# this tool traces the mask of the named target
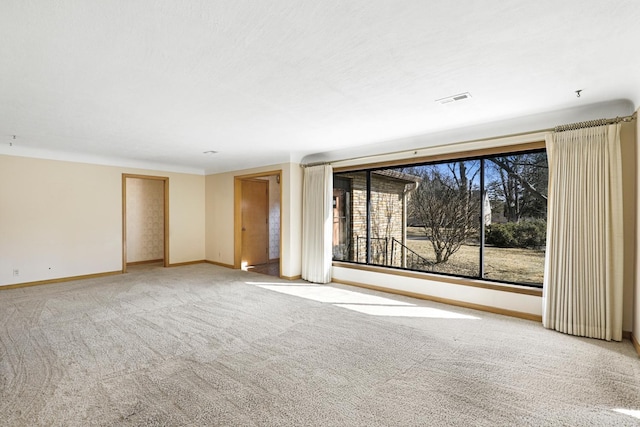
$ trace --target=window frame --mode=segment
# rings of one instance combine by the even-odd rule
[[[486,282],[490,288],[492,283],[499,285],[504,285],[522,287],[538,291],[544,287],[542,283],[523,283],[485,277],[484,255],[485,243],[485,223],[480,219],[479,254],[479,276],[470,276],[462,274],[434,272],[388,265],[382,265],[371,263],[369,257],[370,246],[371,208],[371,176],[373,171],[394,168],[442,164],[459,161],[472,161],[477,160],[481,162],[480,185],[481,193],[480,210],[480,218],[484,216],[482,199],[485,193],[485,162],[486,158],[546,152],[546,146],[544,141],[539,141],[508,146],[495,147],[488,149],[455,152],[411,159],[401,159],[390,161],[343,167],[334,167],[334,176],[346,173],[366,173],[367,195],[367,210],[366,214],[367,222],[367,258],[366,262],[332,259],[334,265],[342,267],[349,266],[367,269],[388,269],[402,275],[424,275],[428,277],[436,276],[457,281],[462,279],[474,283],[474,287],[479,283]]]

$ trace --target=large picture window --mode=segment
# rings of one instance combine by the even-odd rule
[[[530,151],[365,170],[334,173],[334,215],[333,250],[334,260],[512,283],[542,286],[545,250],[547,185],[548,171],[545,150]]]

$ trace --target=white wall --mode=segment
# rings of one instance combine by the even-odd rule
[[[295,277],[301,275],[301,264],[302,170],[298,164],[288,163],[252,169],[209,175],[206,178],[206,260],[228,265],[233,265],[234,261],[234,177],[282,170],[281,188],[282,192],[282,203],[280,209],[282,223],[281,260],[281,274],[285,277]]]
[[[286,184],[283,188],[283,208],[281,212],[283,224],[282,237],[282,275],[288,277],[298,277],[301,275],[302,233],[302,195],[303,171],[299,164],[291,163],[287,168],[282,170],[284,174],[283,178]]]
[[[143,170],[79,163],[0,155],[0,285],[13,284],[122,270],[122,173],[169,177],[170,193],[169,219],[170,225],[170,264],[204,259],[204,176]],[[19,270],[19,276],[12,275],[14,268]]]
[[[425,279],[401,276],[396,274],[387,274],[333,266],[333,280],[345,282],[357,283],[432,297],[498,309],[522,313],[529,315],[542,316],[542,300],[540,296],[529,295],[455,284]]]

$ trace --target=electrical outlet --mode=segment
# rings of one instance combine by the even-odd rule
[[[19,276],[19,269],[13,269],[13,276]]]

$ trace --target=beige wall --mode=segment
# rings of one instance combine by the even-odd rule
[[[233,266],[234,262],[234,178],[232,173],[223,173],[206,176],[205,195],[205,259],[211,261]]]
[[[164,255],[164,181],[154,179],[126,178],[126,263],[163,259]]]
[[[202,260],[205,260],[205,177],[201,175],[170,173],[161,173],[158,175],[169,177],[169,251],[171,264]]]
[[[211,261],[233,266],[234,260],[234,177],[282,170],[281,188],[282,192],[282,203],[280,209],[282,223],[281,266],[281,275],[287,277],[299,276],[301,271],[301,264],[302,170],[298,164],[288,163],[225,173],[209,175],[206,178],[206,259]]]
[[[122,173],[169,177],[170,195],[169,217],[170,227],[170,264],[204,259],[204,176],[153,171],[0,155],[0,285],[20,283],[122,270]],[[19,276],[12,275],[14,268],[19,270]]]

